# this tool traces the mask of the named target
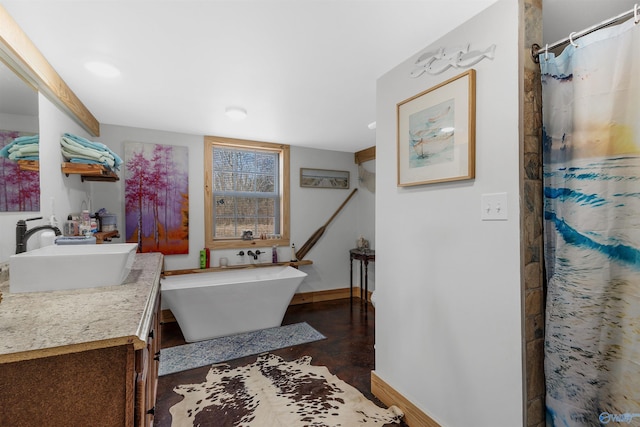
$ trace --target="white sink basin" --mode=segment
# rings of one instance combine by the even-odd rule
[[[68,245],[63,246],[53,245],[10,256],[10,292],[15,293],[78,289],[122,284],[128,276],[134,261],[138,244],[132,243],[118,244]]]

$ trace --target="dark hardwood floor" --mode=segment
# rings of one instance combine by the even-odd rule
[[[368,398],[383,406],[370,392],[370,374],[374,367],[374,320],[375,312],[371,304],[366,307],[356,298],[351,306],[349,299],[343,299],[316,303],[312,303],[290,306],[286,313],[283,324],[306,322],[328,338],[327,339],[278,350],[272,352],[289,361],[307,355],[312,357],[312,365],[326,365],[330,371],[344,381],[355,387]],[[172,391],[174,386],[181,384],[198,383],[203,382],[210,367],[203,367],[197,369],[166,375],[159,378],[154,426],[167,427],[171,425],[170,407],[182,399]],[[177,323],[167,323],[162,326],[162,349],[185,343]],[[254,362],[258,356],[251,356],[226,362],[233,367],[242,366]],[[406,427],[404,423],[399,425]]]

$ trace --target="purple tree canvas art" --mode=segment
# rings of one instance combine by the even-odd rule
[[[177,254],[185,254],[189,253],[188,180],[188,147],[173,146],[147,143],[127,142],[124,149],[125,169],[125,209],[126,213],[125,224],[126,241],[138,244],[139,252],[161,252],[166,255]]]
[[[39,172],[21,170],[17,162],[0,156],[0,186],[0,212],[35,211],[40,211],[40,191]],[[0,149],[11,143],[15,138],[33,134],[24,132],[5,130],[0,130]]]

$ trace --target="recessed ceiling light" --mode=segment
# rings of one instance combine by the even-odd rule
[[[91,61],[86,63],[85,64],[85,68],[97,75],[101,77],[109,78],[113,78],[118,76],[122,73],[114,66],[110,64],[102,62],[96,61]]]
[[[243,108],[237,107],[227,107],[225,111],[226,116],[235,120],[240,120],[244,119],[247,115],[247,111]]]
[[[368,123],[368,128],[372,130],[377,128],[376,127],[377,123],[375,121],[373,122],[369,124]]]

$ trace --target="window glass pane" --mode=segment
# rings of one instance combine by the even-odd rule
[[[254,198],[244,197],[239,197],[236,199],[237,205],[237,209],[236,213],[239,218],[245,217],[249,217],[254,218],[257,213],[256,201]]]
[[[251,173],[237,173],[236,176],[236,191],[251,192],[255,191],[255,174]]]
[[[256,157],[256,162],[257,166],[256,170],[262,173],[270,175],[275,175],[277,172],[277,158],[276,154],[272,153],[264,154],[259,153]]]
[[[234,189],[234,174],[231,172],[226,172],[214,171],[214,183],[213,181],[214,192],[218,192],[233,191]]]
[[[233,152],[228,150],[220,149],[214,146],[213,153],[213,166],[215,171],[228,170],[233,170]]]
[[[275,200],[270,198],[260,198],[258,201],[258,217],[275,217]]]
[[[271,193],[275,192],[275,181],[274,176],[264,175],[256,175],[256,192],[264,192]]]
[[[236,233],[235,220],[232,218],[216,218],[214,222],[214,238],[232,238],[236,237]]]
[[[253,233],[255,238],[259,237],[259,235],[256,236],[255,218],[238,218],[238,234],[241,235],[243,230],[251,230]]]
[[[248,151],[241,150],[237,150],[237,165],[236,170],[243,172],[252,172],[256,171],[256,153]]]
[[[235,207],[235,197],[216,196],[215,198],[214,215],[216,218],[225,217],[234,217]]]
[[[258,220],[257,227],[257,236],[260,237],[260,235],[265,234],[265,235],[274,234],[274,218],[261,218]],[[254,232],[255,236],[256,232]]]

